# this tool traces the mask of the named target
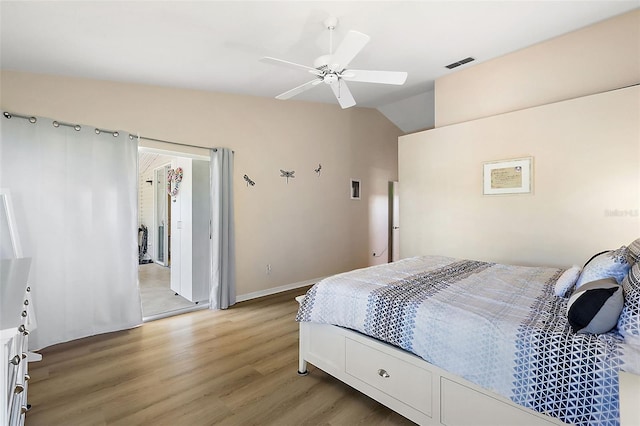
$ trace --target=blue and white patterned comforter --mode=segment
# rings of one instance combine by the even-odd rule
[[[407,350],[435,365],[506,397],[519,404],[558,418],[567,423],[582,425],[619,425],[618,386],[618,369],[640,373],[640,350],[628,344],[615,332],[599,335],[574,334],[566,318],[567,299],[554,296],[553,286],[564,270],[544,267],[523,267],[433,256],[404,259],[398,262],[352,271],[324,279],[309,290],[300,307],[296,320],[332,324],[352,329]]]

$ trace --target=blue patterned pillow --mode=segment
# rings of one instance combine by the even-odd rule
[[[630,268],[627,258],[627,248],[623,246],[618,249],[600,253],[591,258],[585,265],[576,283],[576,289],[586,283],[610,277],[615,278],[618,283],[621,283],[624,278],[627,274]]]
[[[630,264],[640,261],[640,238],[639,238],[635,240],[627,247],[626,258],[627,256],[627,262]]]
[[[640,262],[636,262],[629,271],[627,275],[622,282],[624,297],[624,306],[618,321],[618,331],[624,336],[640,336]]]

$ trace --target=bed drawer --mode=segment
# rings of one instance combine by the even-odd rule
[[[550,426],[558,423],[551,419],[538,415],[532,416],[532,412],[523,408],[518,408],[463,385],[442,377],[441,382],[441,424],[448,426],[459,426],[472,424],[476,426],[494,426],[498,424],[505,425]]]
[[[346,338],[346,373],[359,379],[392,397],[406,404],[428,416],[432,416],[432,375],[429,371],[419,368],[400,359],[354,340]]]

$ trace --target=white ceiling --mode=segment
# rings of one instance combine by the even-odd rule
[[[390,105],[403,105],[402,101],[433,90],[434,79],[452,72],[443,66],[469,56],[476,58],[468,67],[625,12],[640,6],[640,0],[542,1],[276,1],[46,1],[34,2],[2,0],[0,4],[1,67],[6,69],[268,97],[272,97],[310,80],[308,73],[258,62],[263,55],[311,66],[315,58],[329,51],[329,34],[322,22],[331,15],[340,20],[334,34],[334,46],[338,45],[348,30],[354,29],[369,35],[372,39],[351,63],[351,68],[409,72],[404,87],[351,82],[349,86],[359,106],[378,108]],[[336,103],[331,90],[323,84],[294,98],[299,100]]]

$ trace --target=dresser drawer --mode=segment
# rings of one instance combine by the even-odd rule
[[[346,343],[346,373],[359,379],[392,397],[406,404],[428,416],[432,416],[432,374],[428,371],[424,370],[391,355],[385,353],[366,345],[347,338]]]

